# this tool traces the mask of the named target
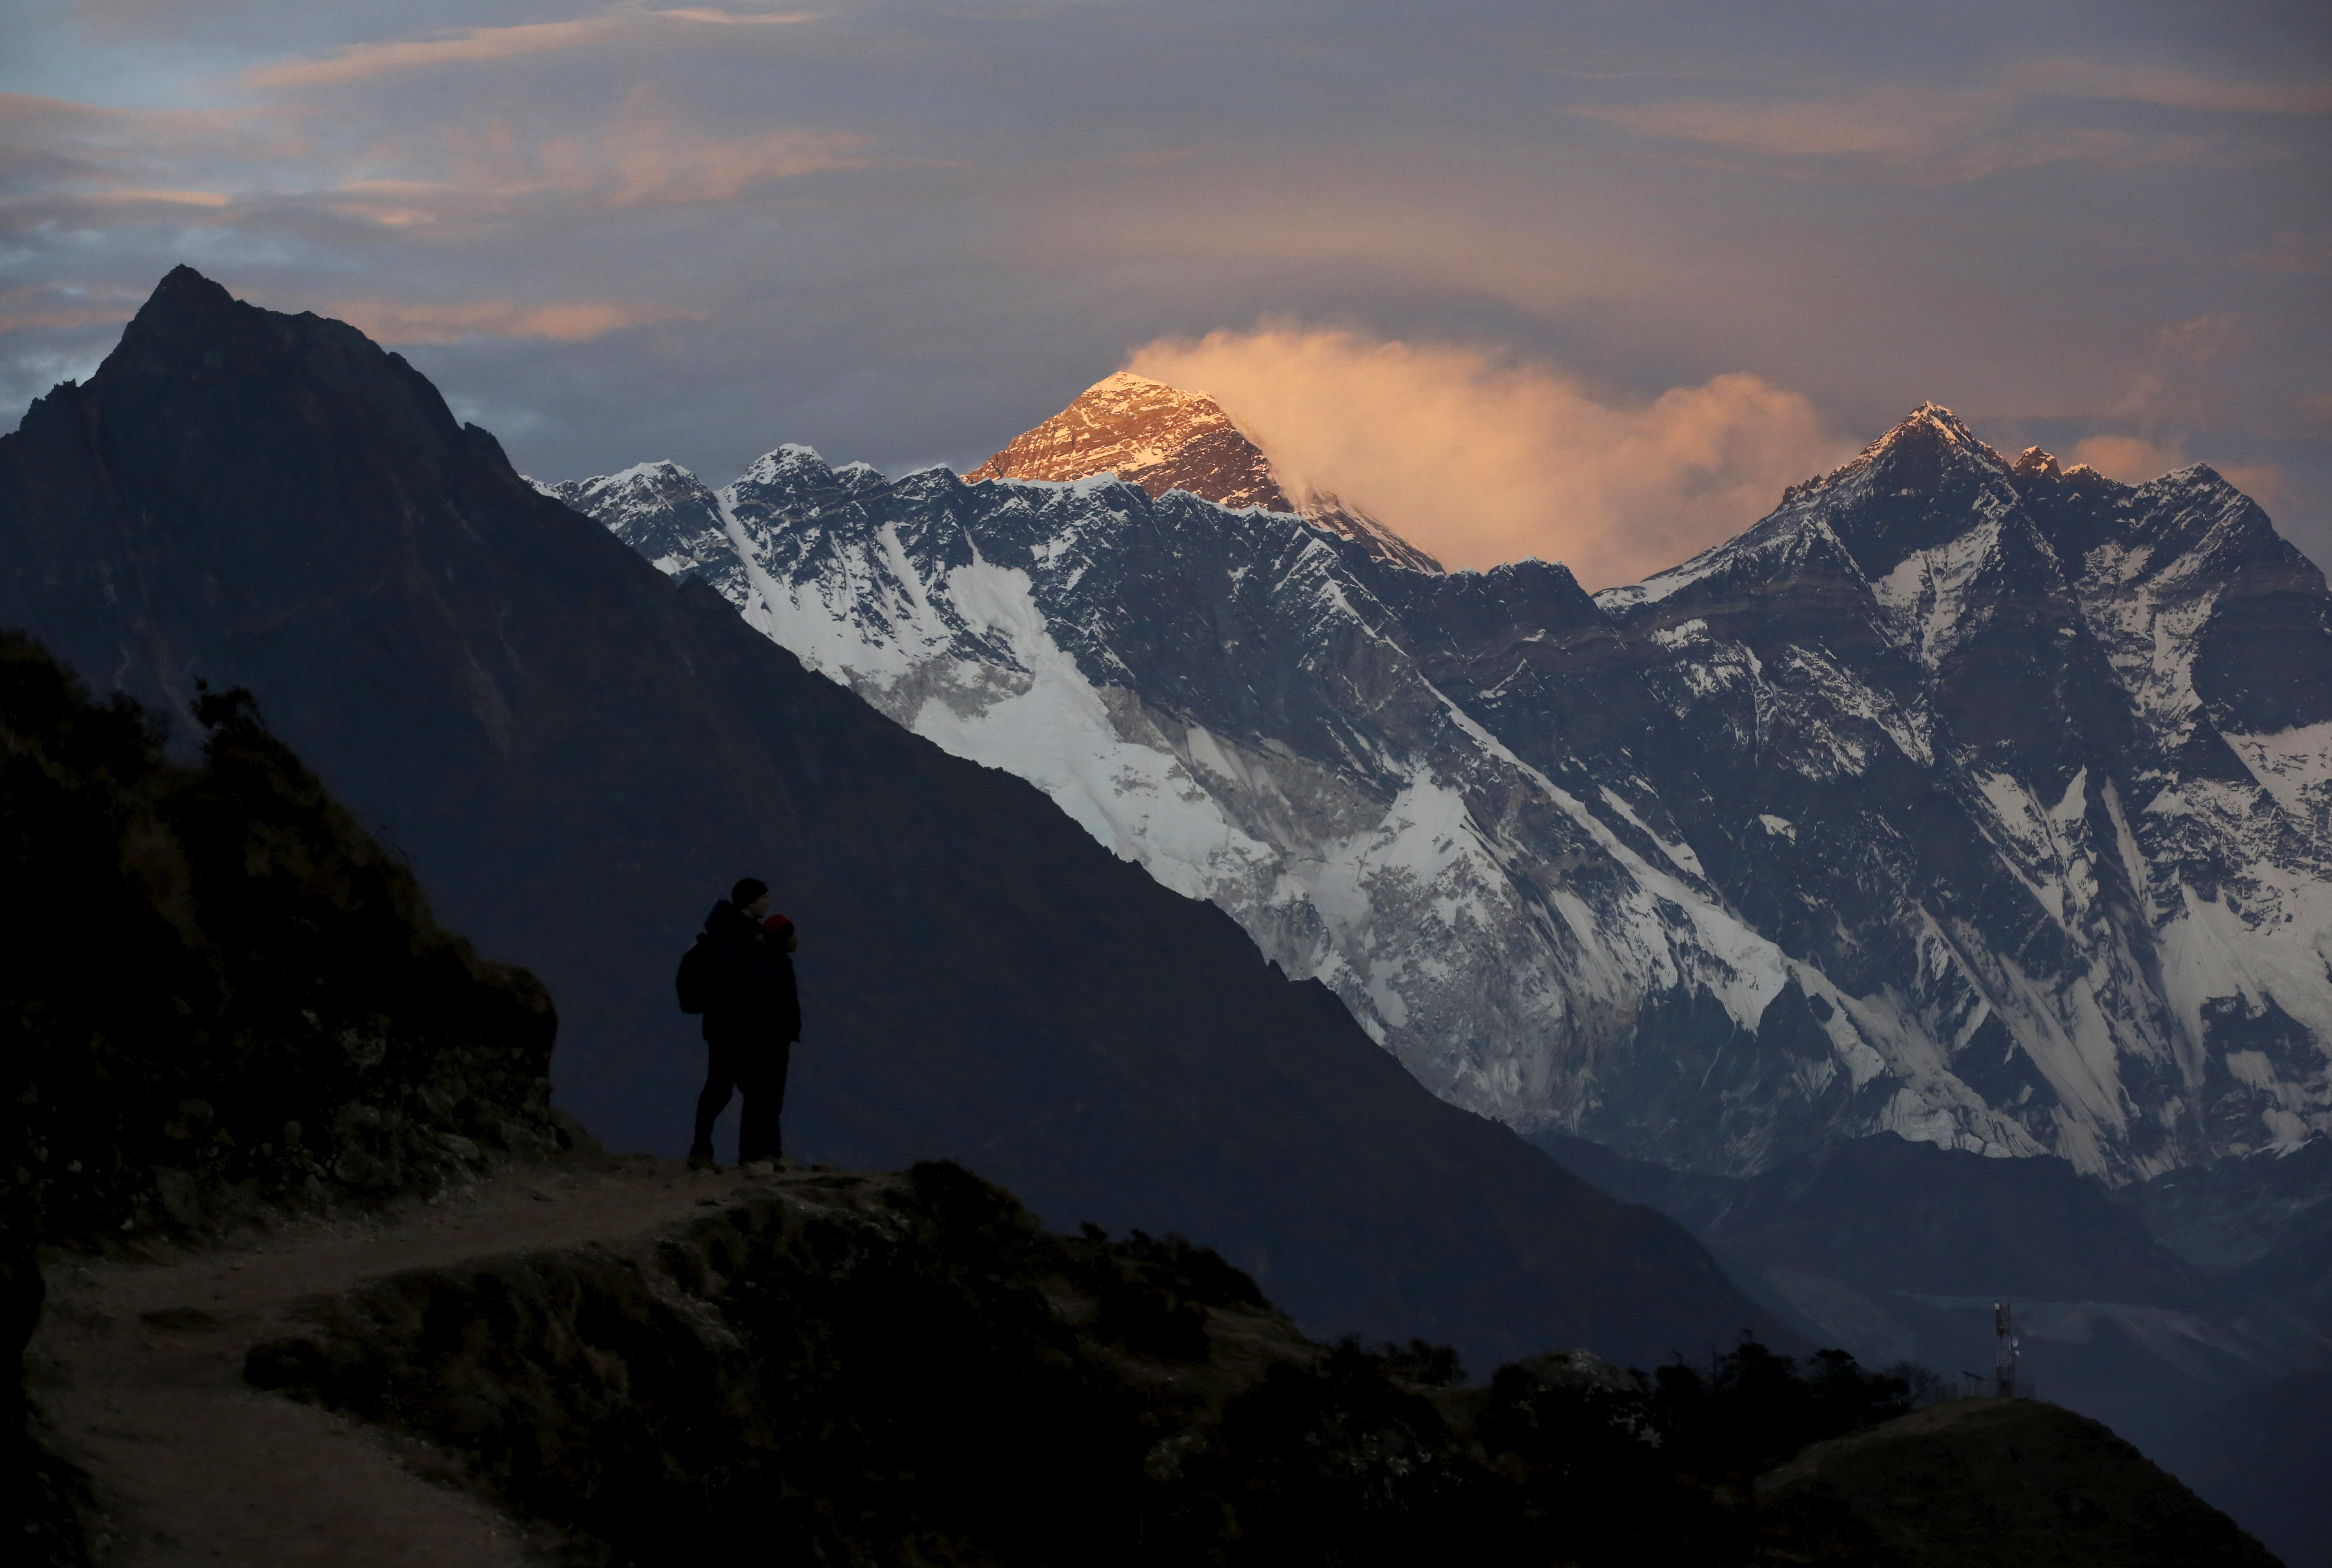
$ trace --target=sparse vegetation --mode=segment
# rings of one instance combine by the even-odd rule
[[[16,909],[0,1004],[10,1026],[0,1156],[12,1231],[83,1245],[263,1220],[273,1210],[381,1199],[462,1182],[494,1154],[550,1148],[547,1068],[555,1021],[548,993],[525,972],[486,962],[436,926],[412,876],[264,727],[247,691],[203,691],[193,708],[205,736],[196,765],[169,759],[162,718],[122,697],[99,703],[30,639],[0,632],[0,874]]]
[[[1448,1346],[1309,1343],[1220,1257],[1180,1237],[1046,1234],[1005,1191],[942,1161],[888,1179],[828,1174],[794,1199],[750,1199],[637,1259],[589,1251],[404,1277],[366,1288],[321,1313],[313,1335],[254,1351],[251,1378],[467,1452],[474,1478],[503,1502],[569,1532],[581,1561],[652,1563],[682,1521],[709,1554],[855,1563],[1334,1564],[1633,1563],[1668,1554],[1711,1563],[1755,1562],[1774,1540],[1851,1544],[1853,1522],[1798,1503],[1779,1515],[1759,1509],[1747,1483],[1776,1452],[1881,1418],[1905,1401],[1905,1385],[1827,1352],[1806,1372],[1751,1341],[1706,1364],[1641,1377],[1580,1352],[1516,1363],[1470,1386]]]

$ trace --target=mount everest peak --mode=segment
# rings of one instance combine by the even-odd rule
[[[1174,889],[1224,908],[1290,975],[1319,977],[1429,1088],[1524,1131],[1574,1133],[1680,1168],[1754,1174],[1831,1137],[1882,1131],[2001,1156],[2052,1153],[2116,1182],[2332,1129],[2332,596],[2254,503],[2201,465],[2132,487],[2030,453],[2012,463],[1941,407],[1926,404],[1836,471],[1796,487],[1744,534],[1642,583],[1588,595],[1563,568],[1535,562],[1447,575],[1253,498],[1270,472],[1210,399],[1121,375],[961,480],[938,470],[894,481],[782,447],[720,493],[657,465],[556,489],[671,574],[703,576],[761,631],[927,739],[1034,782],[1090,833]]]
[[[1120,371],[1092,385],[1058,413],[1021,434],[964,477],[970,483],[1001,479],[1071,481],[1111,471],[1155,498],[1177,489],[1225,507],[1293,513],[1404,565],[1438,573],[1439,564],[1376,519],[1327,493],[1308,489],[1291,498],[1268,457],[1210,396]]]

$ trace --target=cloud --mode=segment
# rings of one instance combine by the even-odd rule
[[[108,287],[63,287],[34,284],[0,292],[0,335],[44,328],[64,328],[100,325],[119,325],[134,312],[139,297],[134,290]]]
[[[624,328],[674,319],[698,319],[702,317],[666,307],[602,300],[574,300],[530,305],[504,300],[483,300],[451,303],[418,303],[356,299],[330,306],[322,312],[357,327],[377,341],[392,344],[443,344],[479,337],[580,342]]]
[[[230,197],[222,193],[193,190],[114,188],[94,193],[88,200],[110,203],[149,202],[169,204],[215,208],[226,206]]]
[[[2015,98],[1995,90],[1871,91],[1852,95],[1771,102],[1744,102],[1706,99],[1581,108],[1570,111],[1649,138],[1691,144],[1741,157],[1788,161],[1821,168],[1840,168],[1923,183],[1958,184],[2008,171],[2069,160],[2117,163],[2198,161],[2219,151],[2217,145],[2189,136],[2144,138],[2116,128],[2038,126],[2018,123]]]
[[[2332,114],[2332,81],[2272,82],[2233,80],[2163,67],[2062,57],[2020,62],[2007,73],[2012,86],[2034,94],[2132,101],[2202,112],[2309,116]]]
[[[1252,332],[1217,331],[1199,339],[1159,339],[1133,351],[1129,369],[1213,396],[1270,454],[1291,483],[1331,491],[1374,514],[1453,567],[1481,567],[1533,556],[1563,561],[1591,588],[1639,580],[1739,531],[1773,508],[1786,485],[1843,462],[1854,449],[1830,433],[1806,398],[1749,374],[1727,374],[1641,403],[1601,394],[1563,369],[1462,347],[1371,339],[1353,333],[1266,325]]]
[[[541,184],[547,188],[596,195],[609,206],[734,201],[760,183],[827,170],[864,166],[864,136],[779,130],[741,139],[699,137],[652,118],[626,117],[589,136],[545,141],[536,156]]]
[[[2164,123],[2069,124],[2066,100],[2142,103],[2155,108],[2283,115],[2332,113],[2332,82],[2263,83],[2213,78],[2165,69],[2061,58],[2021,63],[1997,78],[1947,86],[1893,83],[1795,94],[1780,83],[1720,96],[1576,106],[1566,111],[1649,138],[1688,144],[1737,156],[1879,174],[1926,183],[1963,183],[2009,171],[2074,160],[2115,167],[2238,163],[2263,154],[2220,128],[2195,128]]]
[[[418,141],[399,150],[400,162],[434,178],[360,177],[320,194],[325,205],[342,215],[397,229],[448,221],[511,219],[542,211],[541,198],[574,198],[593,208],[620,208],[740,201],[765,184],[822,171],[871,166],[863,135],[781,129],[732,138],[701,136],[673,123],[645,102],[636,102],[572,134],[533,137],[501,119],[448,128],[434,143]]]
[[[2160,442],[2138,436],[2102,435],[2082,438],[2070,453],[2070,464],[2086,464],[2107,477],[2127,483],[2141,483],[2187,465],[2192,461],[2182,443],[2175,441]]]
[[[464,29],[441,37],[353,45],[329,55],[259,68],[242,78],[247,86],[262,89],[316,86],[360,80],[408,70],[492,61],[580,47],[645,27],[661,24],[714,25],[782,24],[817,20],[811,13],[734,13],[707,8],[650,9],[631,5],[585,16],[553,22]]]

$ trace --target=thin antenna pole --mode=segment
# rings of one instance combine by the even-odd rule
[[[2011,1306],[2004,1302],[1995,1302],[1995,1333],[1997,1344],[1994,1376],[1994,1394],[2002,1399],[2016,1397],[2020,1344],[2014,1335]]]

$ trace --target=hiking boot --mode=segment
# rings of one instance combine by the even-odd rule
[[[719,1171],[712,1150],[708,1145],[691,1148],[685,1164],[689,1171],[708,1171],[717,1174]]]
[[[739,1168],[747,1174],[757,1177],[774,1175],[780,1164],[775,1157],[764,1155],[742,1163]]]

